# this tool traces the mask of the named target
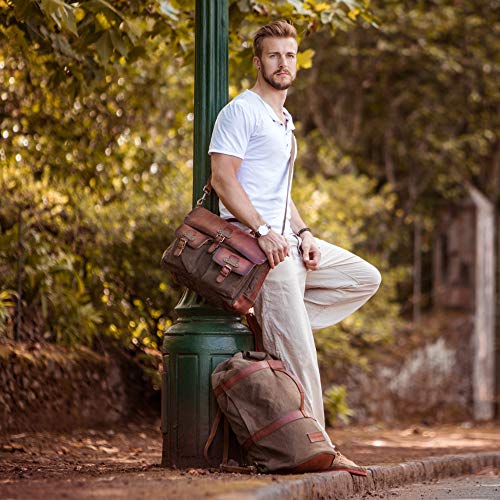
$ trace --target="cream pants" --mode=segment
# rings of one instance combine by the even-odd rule
[[[321,254],[319,269],[311,271],[304,267],[297,236],[290,236],[291,251],[289,256],[269,273],[254,306],[255,315],[261,326],[263,334],[263,342],[265,350],[283,361],[285,368],[297,376],[304,386],[306,406],[324,429],[325,423],[322,390],[313,331],[332,325],[340,321],[361,307],[377,290],[381,281],[381,275],[375,267],[357,256],[339,247],[316,238]]]

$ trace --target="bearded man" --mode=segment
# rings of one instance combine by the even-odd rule
[[[339,322],[363,305],[377,290],[381,281],[380,273],[374,266],[348,251],[315,237],[304,222],[290,196],[289,170],[293,164],[291,157],[296,149],[292,116],[284,107],[288,89],[296,78],[297,46],[295,27],[286,21],[277,21],[260,28],[255,35],[253,63],[257,71],[257,79],[254,86],[240,94],[222,109],[216,121],[209,149],[211,157],[212,185],[220,199],[220,216],[254,233],[272,268],[254,306],[255,315],[262,329],[264,349],[270,354],[282,360],[284,366],[300,380],[304,388],[306,408],[322,427],[325,439],[331,442],[326,432],[321,383],[313,332]],[[332,468],[365,476],[364,470],[338,452]]]

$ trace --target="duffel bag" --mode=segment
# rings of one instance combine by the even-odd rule
[[[247,465],[261,472],[298,473],[327,470],[345,470],[355,474],[366,475],[358,470],[336,466],[336,459],[340,456],[327,439],[320,425],[304,408],[304,391],[298,379],[283,367],[282,361],[273,358],[268,354],[260,352],[239,352],[218,365],[211,376],[211,382],[219,407],[246,453]],[[217,417],[205,447],[205,456],[208,461],[208,450],[215,434],[219,419]],[[246,468],[228,467],[226,469],[242,472]]]

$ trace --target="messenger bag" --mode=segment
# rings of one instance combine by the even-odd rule
[[[259,292],[270,269],[265,253],[260,248],[256,237],[201,206],[212,189],[209,179],[203,190],[203,197],[197,201],[197,205],[185,218],[183,223],[175,230],[175,239],[164,252],[161,261],[161,266],[171,273],[176,282],[193,290],[208,302],[218,307],[234,312],[244,314],[252,308]],[[282,229],[284,234],[295,152],[295,139],[292,134],[292,147],[288,167],[288,182],[286,203]]]

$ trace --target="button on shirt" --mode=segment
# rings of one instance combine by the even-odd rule
[[[291,116],[284,107],[285,124],[280,120],[272,108],[255,92],[246,90],[223,108],[217,117],[209,148],[209,153],[221,153],[241,158],[242,162],[237,174],[238,179],[253,205],[266,222],[277,232],[281,234],[287,194],[288,176],[288,164],[290,158],[294,126]],[[220,201],[219,208],[221,217],[226,218],[234,217]],[[290,234],[290,207],[287,212],[287,220],[284,235]]]

